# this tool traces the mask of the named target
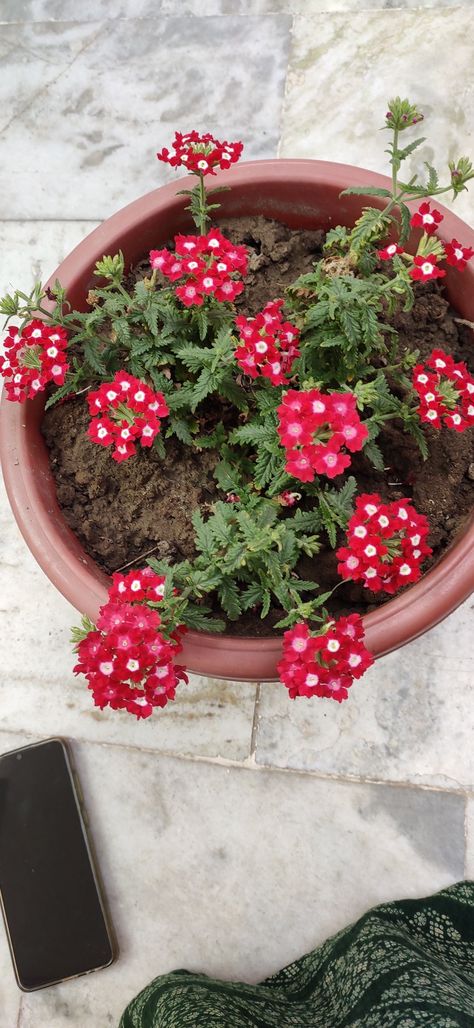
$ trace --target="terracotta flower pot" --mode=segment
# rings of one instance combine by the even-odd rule
[[[1,408],[1,457],[8,494],[17,522],[31,551],[49,578],[77,609],[95,619],[100,605],[106,601],[108,578],[86,553],[66,523],[57,501],[48,455],[40,430],[44,401],[41,396],[20,406],[3,398]],[[351,185],[390,185],[387,178],[352,166],[308,160],[269,160],[245,163],[217,176],[212,185],[227,184],[232,189],[221,194],[219,217],[258,215],[279,219],[294,228],[329,228],[337,223],[352,225],[364,204],[381,202],[352,196],[339,199],[340,191]],[[74,308],[85,309],[87,292],[93,280],[92,269],[97,259],[122,249],[127,265],[190,225],[184,198],[176,195],[182,180],[153,191],[124,208],[88,236],[62,263],[49,281],[60,280]],[[419,582],[365,617],[367,647],[378,657],[417,637],[447,616],[474,590],[474,516],[442,558]],[[274,680],[282,644],[275,638],[240,638],[189,631],[180,660],[192,671],[215,677],[240,680]],[[463,274],[449,269],[445,281],[450,300],[463,317],[474,321],[474,268],[469,265]],[[452,213],[437,204],[445,216],[439,234],[442,239],[458,238],[463,244],[474,246],[474,232]]]

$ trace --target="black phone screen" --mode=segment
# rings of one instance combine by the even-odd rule
[[[74,786],[67,753],[62,740],[54,739],[5,754],[0,757],[0,886],[3,908],[18,984],[25,990],[33,990],[108,965],[113,960],[113,951]]]

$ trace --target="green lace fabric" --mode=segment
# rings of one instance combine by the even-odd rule
[[[375,907],[354,924],[259,985],[214,981],[203,975],[179,971],[156,978],[128,1006],[121,1019],[120,1028],[420,1028],[474,1028],[474,882],[463,882],[425,899],[394,902]]]

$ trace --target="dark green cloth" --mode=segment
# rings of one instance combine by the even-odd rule
[[[354,924],[259,985],[214,981],[202,975],[179,971],[158,977],[135,998],[123,1014],[119,1028],[420,1028],[474,1028],[474,882],[463,882],[425,899],[392,902],[374,908]]]

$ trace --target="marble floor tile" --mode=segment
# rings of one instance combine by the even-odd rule
[[[18,117],[5,116],[5,126],[0,136],[7,159],[0,168],[0,218],[101,219],[164,181],[177,178],[174,171],[156,161],[156,149],[171,142],[175,129],[211,131],[218,137],[244,140],[246,158],[275,156],[280,132],[280,116],[288,57],[291,17],[277,15],[260,18],[170,18],[136,19],[131,33],[128,21],[96,21],[85,25],[55,22],[4,26],[4,45],[11,44],[11,63],[0,72],[3,107],[8,112],[20,77],[24,96]],[[50,69],[42,54],[43,39],[48,54],[59,52],[57,74],[50,82]],[[80,55],[71,56],[70,35],[82,40]],[[30,48],[35,41],[35,51],[25,64],[20,47]]]
[[[252,16],[274,14],[302,14],[309,15],[322,12],[370,10],[387,8],[391,10],[416,8],[418,9],[459,6],[459,0],[116,0],[112,8],[109,0],[82,0],[80,6],[73,0],[0,0],[0,22],[74,21],[107,17],[112,20],[151,17],[158,14],[178,16],[191,15],[196,17],[229,16]],[[471,7],[474,0],[464,0],[463,6]]]
[[[180,966],[222,977],[256,982],[360,916],[370,905],[402,896],[421,896],[462,878],[464,847],[464,800],[459,796],[415,789],[344,784],[284,773],[219,767],[164,758],[113,747],[73,743],[73,758],[78,770],[92,836],[121,953],[118,962],[108,970],[22,998],[21,1028],[115,1027],[124,1004],[153,976]],[[2,752],[19,744],[15,735],[0,733]],[[5,976],[5,988],[15,993],[12,977]]]
[[[334,775],[353,776],[371,780],[408,782],[464,789],[474,787],[474,753],[472,745],[472,697],[474,682],[472,659],[473,603],[471,599],[433,630],[402,649],[379,660],[360,682],[355,682],[347,701],[341,704],[317,699],[288,701],[286,689],[262,684],[260,697],[256,749],[256,762]]]
[[[447,167],[447,160],[465,154],[474,156],[474,141],[471,32],[472,12],[471,5],[462,7],[394,11],[390,10],[300,16],[295,18],[285,100],[280,156],[321,159],[354,164],[387,174],[387,157],[384,153],[389,134],[380,132],[388,100],[394,94],[408,97],[419,105],[426,118],[419,131],[427,140],[410,159],[410,172],[424,172],[423,161],[429,161],[441,169]],[[473,189],[457,198],[454,208],[460,217],[474,225],[474,193]]]
[[[0,221],[0,296],[14,292],[16,288],[26,293],[31,290],[35,282],[40,281],[45,283],[65,257],[91,232],[97,227],[98,222],[82,221],[61,222],[37,221]]]

